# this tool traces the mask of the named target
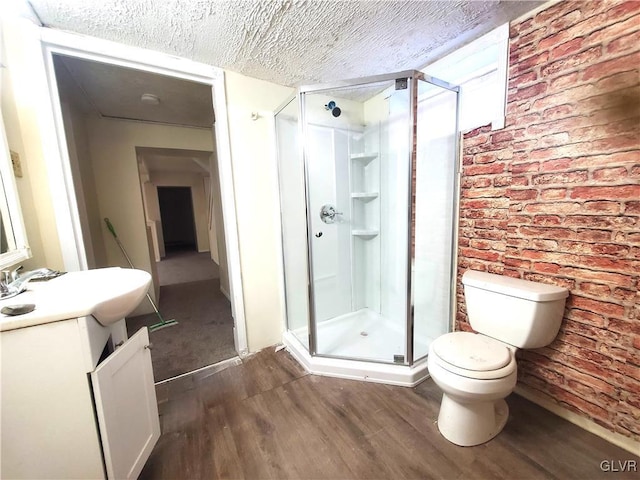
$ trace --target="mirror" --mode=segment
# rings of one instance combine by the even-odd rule
[[[16,188],[13,169],[5,131],[3,118],[0,113],[0,270],[16,264],[31,257],[30,250],[28,246]]]

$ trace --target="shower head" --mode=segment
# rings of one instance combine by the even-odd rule
[[[332,115],[337,118],[341,115],[341,109],[337,106],[335,100],[334,102],[333,100],[328,102],[325,106],[325,110],[330,110]]]

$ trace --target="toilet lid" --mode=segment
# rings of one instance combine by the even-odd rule
[[[433,344],[433,350],[437,356],[446,362],[452,365],[462,369],[474,371],[489,371],[498,369],[506,366],[511,361],[511,355],[509,349],[498,341],[485,336],[468,332],[454,332],[439,337]]]

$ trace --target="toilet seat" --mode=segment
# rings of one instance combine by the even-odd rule
[[[452,373],[465,377],[475,379],[496,379],[508,376],[516,369],[515,357],[512,351],[500,342],[489,337],[469,332],[452,332],[436,339],[431,345],[430,354],[435,362],[444,369]]]

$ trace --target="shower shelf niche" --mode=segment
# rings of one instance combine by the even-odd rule
[[[350,157],[353,160],[359,161],[361,163],[365,166],[378,157],[378,153],[377,152],[373,152],[371,153],[365,153],[351,154]]]
[[[371,239],[376,237],[380,234],[378,230],[366,229],[358,229],[356,230],[352,230],[352,236],[364,239]]]
[[[379,194],[378,192],[354,192],[350,194],[352,198],[366,203],[378,198]]]

